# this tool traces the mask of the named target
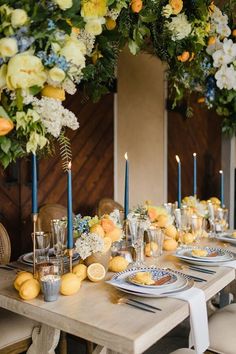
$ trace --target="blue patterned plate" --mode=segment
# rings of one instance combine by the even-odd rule
[[[151,285],[143,284],[139,282],[137,282],[135,278],[136,274],[142,272],[142,273],[147,272],[147,271],[143,270],[138,270],[134,273],[126,278],[126,281],[133,284],[141,287],[150,288],[158,288],[168,286],[171,284],[175,283],[177,280],[177,276],[174,274],[164,270],[149,269],[148,273],[152,273],[151,274],[152,279],[155,283]]]

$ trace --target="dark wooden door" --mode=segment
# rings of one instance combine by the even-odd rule
[[[175,154],[180,156],[182,167],[182,197],[186,196],[193,195],[193,153],[197,152],[197,171],[198,197],[201,199],[206,199],[212,196],[219,196],[219,171],[221,168],[221,118],[211,111],[204,109],[197,104],[193,104],[194,112],[194,116],[186,119],[180,113],[172,111],[168,113],[168,201],[175,201],[177,198],[177,164],[175,158]]]
[[[73,184],[73,208],[75,213],[80,213],[83,215],[94,213],[99,200],[104,197],[108,197],[113,198],[113,164],[114,157],[113,154],[114,135],[113,114],[113,95],[111,94],[104,97],[100,102],[95,104],[89,101],[81,103],[80,92],[77,95],[69,97],[65,105],[76,114],[79,120],[80,128],[76,131],[70,131],[69,135],[71,139],[73,158],[72,162]],[[31,221],[31,184],[30,159],[24,159],[18,162],[17,166],[10,167],[9,171],[2,173],[0,177],[0,215],[1,221],[6,227],[11,239],[12,251],[12,259],[16,259],[21,253],[31,250],[31,238],[30,236],[32,228]],[[47,203],[58,203],[66,206],[66,198],[67,191],[66,176],[61,167],[61,159],[58,153],[53,157],[40,160],[38,166],[38,201],[40,206]]]

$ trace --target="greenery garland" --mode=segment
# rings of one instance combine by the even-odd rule
[[[233,134],[236,130],[236,27],[234,22],[235,0],[231,1],[223,12],[209,0],[31,0],[0,0],[0,91],[1,95],[0,108],[0,162],[5,168],[11,162],[30,153],[50,153],[53,149],[53,143],[58,138],[62,145],[62,151],[68,160],[68,142],[64,134],[65,126],[75,130],[80,126],[74,114],[62,106],[62,102],[65,98],[65,93],[74,94],[79,84],[85,93],[96,101],[104,94],[111,90],[115,76],[115,69],[120,51],[127,44],[132,54],[136,54],[142,50],[150,51],[168,64],[170,92],[174,105],[184,97],[187,92],[197,92],[200,102],[204,103],[210,108],[215,108],[218,113],[224,117],[222,129],[226,132]],[[66,141],[66,152],[63,147]]]

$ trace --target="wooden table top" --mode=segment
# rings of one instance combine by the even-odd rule
[[[105,282],[95,283],[85,280],[82,284],[81,288],[77,294],[69,297],[62,296],[55,302],[48,303],[43,301],[42,295],[31,301],[24,301],[20,299],[17,292],[13,287],[13,280],[15,276],[15,271],[9,271],[0,269],[0,306],[53,327],[109,348],[119,353],[134,354],[138,354],[143,352],[177,325],[190,315],[187,302],[169,298],[163,298],[155,299],[145,298],[145,302],[161,308],[163,310],[152,313],[145,312],[127,305],[117,305],[112,302],[111,293],[119,293]],[[211,275],[188,271],[188,273],[207,279],[207,283],[195,283],[196,286],[204,290],[207,300],[209,299],[235,279],[235,269],[224,267],[213,267],[217,274]],[[162,260],[165,264],[172,260],[173,256],[162,256]]]

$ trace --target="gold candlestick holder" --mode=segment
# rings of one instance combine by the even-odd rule
[[[73,249],[68,249],[67,252],[68,250],[69,264],[69,270],[71,274],[72,272],[72,265],[73,253]]]
[[[38,218],[38,213],[34,213],[32,214],[33,230],[33,274],[35,278],[36,276],[36,225]]]

